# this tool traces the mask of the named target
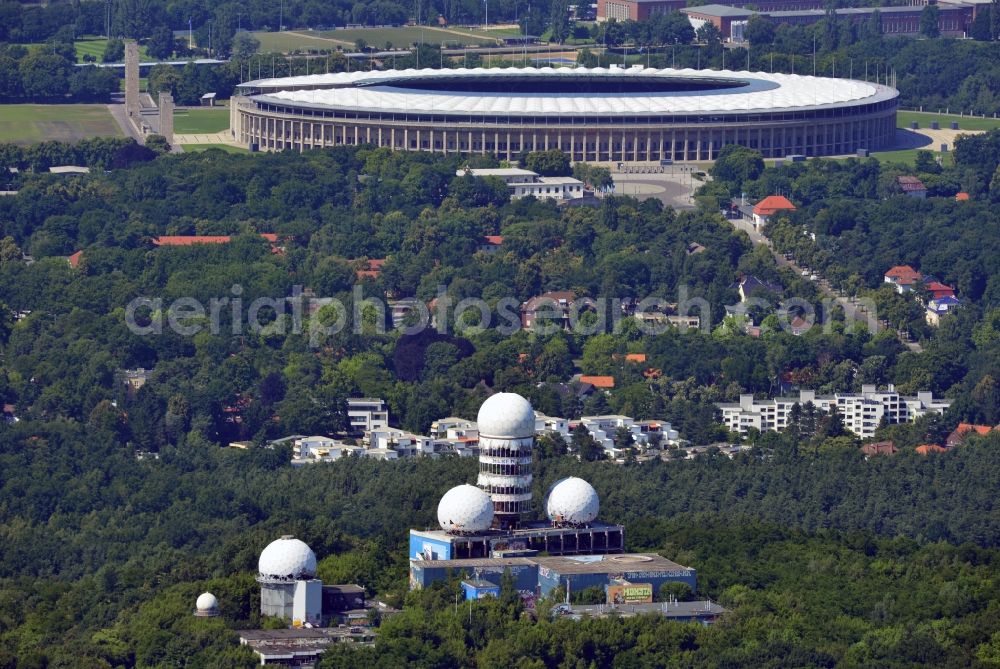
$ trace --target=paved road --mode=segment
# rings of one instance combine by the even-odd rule
[[[837,291],[824,277],[815,282],[823,295],[834,300],[837,304],[843,308],[847,319],[860,321],[865,323],[877,333],[887,328],[888,324],[883,321],[877,321],[869,316],[862,305],[856,304],[847,296]],[[756,231],[751,223],[744,219],[730,219],[733,226],[747,233],[753,244],[766,246],[771,252],[779,267],[788,267],[801,276],[803,272],[802,268],[792,260],[787,259],[775,250],[770,240],[760,233]],[[919,343],[908,340],[905,336],[897,332],[898,339],[912,352],[921,352],[922,348]]]
[[[140,144],[144,144],[144,138],[129,121],[126,115],[124,104],[109,104],[107,106],[109,111],[125,135],[134,139]]]

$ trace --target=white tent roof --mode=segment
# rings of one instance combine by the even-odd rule
[[[897,91],[884,86],[855,80],[745,71],[633,68],[533,68],[425,70],[336,73],[261,80],[241,85],[260,91],[260,101],[297,103],[310,107],[391,112],[435,113],[482,115],[577,115],[727,113],[837,105],[894,98]],[[707,91],[606,93],[594,92],[552,93],[486,93],[433,90],[420,90],[413,85],[413,79],[472,76],[480,77],[538,77],[653,78],[658,77],[738,80],[747,82],[747,86]],[[392,81],[408,79],[407,88],[393,86]]]

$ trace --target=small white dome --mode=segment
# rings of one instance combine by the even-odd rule
[[[546,512],[549,519],[555,522],[563,522],[577,525],[590,523],[597,517],[599,510],[599,498],[595,489],[583,479],[575,477],[568,477],[556,482],[550,490],[546,503]]]
[[[441,499],[438,506],[438,518],[440,526],[447,531],[472,532],[480,532],[489,528],[492,524],[494,511],[492,500],[486,492],[475,486],[464,484],[449,490]]]
[[[282,580],[300,580],[313,578],[316,572],[316,556],[306,543],[291,536],[283,536],[269,544],[262,552],[259,559],[259,573],[261,577]]]
[[[196,609],[200,612],[210,612],[218,609],[218,603],[217,598],[212,594],[207,592],[200,595],[199,596],[196,601]]]
[[[477,421],[479,434],[484,437],[505,438],[522,438],[533,437],[535,430],[535,416],[531,404],[523,397],[514,393],[497,393],[488,398],[480,407]]]

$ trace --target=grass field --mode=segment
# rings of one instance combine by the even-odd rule
[[[213,108],[185,109],[177,109],[174,114],[174,131],[178,134],[201,134],[216,133],[229,128],[229,109],[222,107]]]
[[[951,121],[958,122],[960,130],[988,130],[1000,127],[1000,119],[986,118],[980,118],[965,116],[909,111],[897,111],[897,128],[909,128],[911,122],[917,122],[921,129],[928,129],[933,121],[937,121],[942,129],[949,129]]]
[[[57,140],[70,142],[96,136],[122,136],[122,132],[105,105],[42,105],[20,104],[18,105],[0,105],[0,143],[29,144],[49,140]]]
[[[246,149],[224,144],[184,144],[182,147],[185,153],[206,151],[212,149],[218,149],[228,153],[233,153],[237,154],[250,152]]]
[[[927,147],[922,149],[907,149],[894,151],[872,152],[870,156],[884,162],[889,162],[900,163],[908,165],[914,165],[916,160],[917,154],[920,150],[928,151],[931,147]],[[954,164],[952,155],[950,152],[942,155],[943,165],[950,166]],[[936,155],[938,153],[931,151]]]
[[[270,51],[283,52],[314,50],[335,50],[339,47],[345,50],[354,50],[356,41],[362,39],[371,47],[383,50],[388,42],[397,48],[408,47],[413,43],[422,41],[427,44],[438,45],[487,45],[496,43],[496,36],[492,30],[489,34],[474,30],[407,26],[392,28],[363,28],[316,32],[312,31],[257,32],[252,35],[261,42],[260,52],[265,53]]]
[[[74,42],[76,54],[77,62],[84,62],[83,55],[91,55],[100,63],[107,43],[107,39],[101,38],[89,38],[85,39],[80,39]],[[139,50],[140,60],[146,60],[149,58],[144,45],[140,45]]]

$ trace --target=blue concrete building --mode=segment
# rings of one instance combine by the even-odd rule
[[[619,555],[601,555],[546,557],[532,558],[538,565],[540,596],[547,596],[552,590],[561,585],[571,593],[594,587],[605,589],[612,581],[626,581],[630,583],[647,583],[652,585],[654,597],[664,583],[673,582],[686,583],[694,593],[697,587],[695,569],[677,564],[656,554],[623,554]]]
[[[410,559],[410,589],[422,588],[450,576],[499,586],[504,572],[509,570],[520,593],[525,596],[545,596],[561,585],[572,593],[592,587],[606,588],[612,582],[648,583],[652,586],[654,597],[664,583],[679,582],[686,584],[696,592],[696,570],[683,566],[656,554],[619,554],[605,555],[425,560]]]
[[[499,597],[500,591],[500,586],[484,580],[465,580],[461,583],[466,600],[475,600],[490,596],[495,597]]]

